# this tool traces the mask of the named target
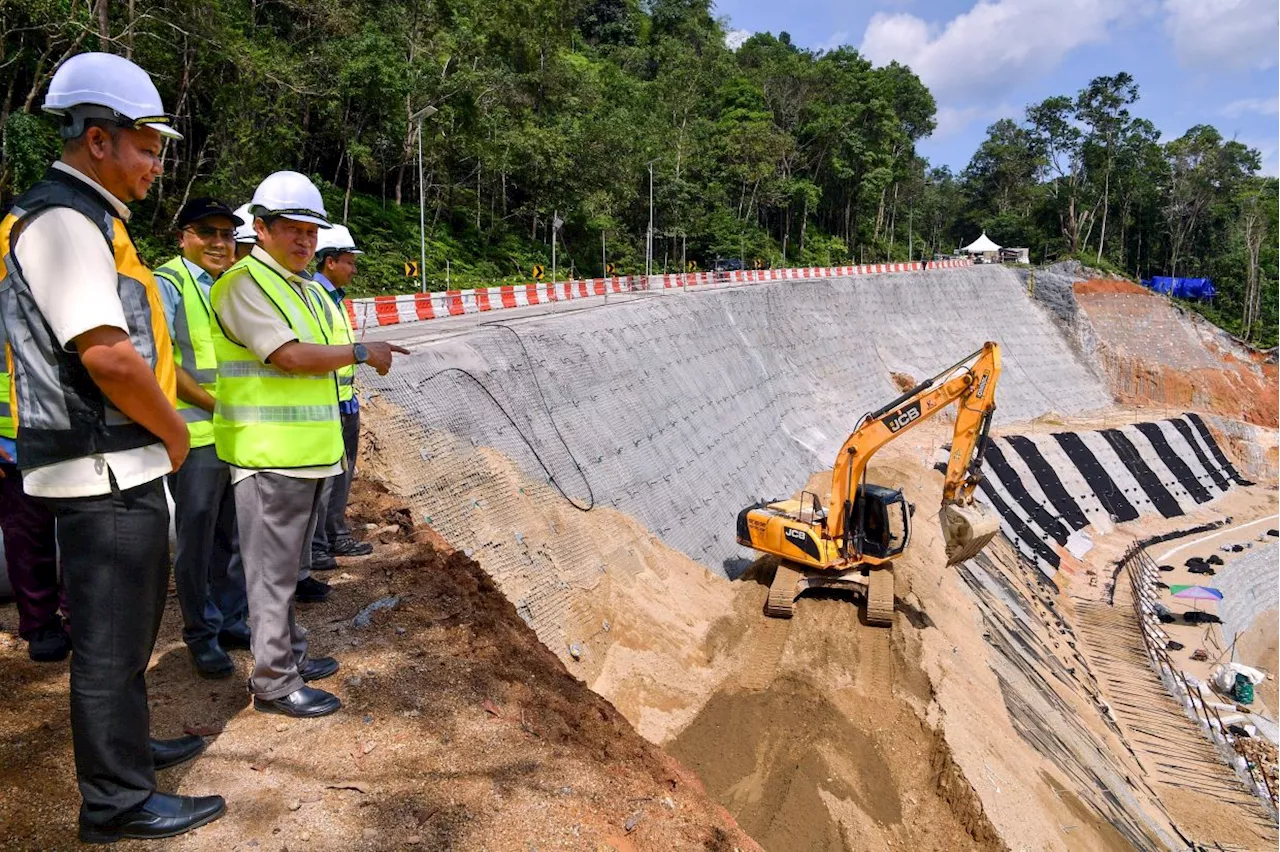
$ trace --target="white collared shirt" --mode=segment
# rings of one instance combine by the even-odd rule
[[[41,313],[62,347],[74,352],[74,338],[88,331],[105,326],[129,332],[118,290],[118,276],[113,254],[98,226],[80,212],[62,206],[41,212],[25,226],[14,253]],[[155,443],[136,449],[97,454],[30,469],[22,475],[25,493],[45,498],[77,498],[110,494],[112,474],[121,491],[136,487],[168,474],[172,468],[164,444],[157,439]],[[52,167],[81,181],[101,195],[123,222],[131,217],[127,206],[98,183],[64,162],[55,162]]]

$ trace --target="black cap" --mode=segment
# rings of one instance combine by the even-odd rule
[[[245,223],[229,206],[213,198],[197,198],[188,201],[179,211],[176,222],[179,229],[185,228],[198,220],[217,215],[227,217],[232,221],[234,226],[239,227]]]

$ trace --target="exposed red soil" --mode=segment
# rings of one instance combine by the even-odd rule
[[[1073,288],[1075,295],[1120,294],[1151,295],[1151,291],[1133,282],[1116,279],[1092,279],[1086,281],[1074,283]]]
[[[1094,279],[1073,285],[1078,304],[1092,322],[1098,345],[1097,357],[1116,401],[1122,404],[1208,411],[1257,425],[1274,428],[1280,425],[1280,384],[1276,364],[1242,346],[1236,346],[1224,335],[1199,327],[1197,321],[1170,306],[1167,300],[1129,281]]]

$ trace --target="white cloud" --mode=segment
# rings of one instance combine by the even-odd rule
[[[849,44],[849,32],[842,30],[834,32],[824,43],[817,46],[818,50],[825,52],[833,51],[843,46]]]
[[[976,122],[981,121],[989,123],[1002,116],[1013,116],[1021,112],[1010,105],[1003,103],[997,106],[974,106],[958,107],[946,105],[939,106],[935,116],[936,127],[931,136],[932,140],[939,141],[963,131]]]
[[[1261,174],[1272,177],[1280,176],[1280,139],[1273,138],[1240,137],[1238,141],[1259,152],[1261,159]]]
[[[895,59],[911,67],[941,102],[980,102],[1003,96],[1027,81],[1056,67],[1067,54],[1078,47],[1107,40],[1110,26],[1136,9],[1138,0],[981,0],[968,11],[939,26],[909,13],[876,13],[867,26],[860,51],[878,65]]]
[[[1185,66],[1196,67],[1243,69],[1265,69],[1277,63],[1277,30],[1280,26],[1280,7],[1275,0],[1164,0],[1165,28],[1172,40],[1179,61]]]
[[[732,51],[739,49],[753,34],[751,31],[743,29],[733,29],[726,33],[724,41],[727,48]]]
[[[1222,107],[1220,114],[1225,117],[1236,118],[1246,114],[1273,115],[1280,113],[1280,98],[1273,97],[1271,98],[1246,98],[1233,101]]]

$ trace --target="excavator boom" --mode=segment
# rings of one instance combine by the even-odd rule
[[[848,540],[851,500],[875,451],[932,417],[954,402],[958,403],[953,439],[943,489],[941,518],[949,565],[976,555],[998,532],[998,521],[973,502],[973,493],[980,479],[982,460],[995,402],[995,391],[1001,371],[999,345],[990,341],[980,349],[930,379],[924,381],[879,410],[867,416],[839,450],[832,476],[831,506],[834,516],[828,524],[828,534],[836,540]],[[858,542],[851,542],[856,555]]]

